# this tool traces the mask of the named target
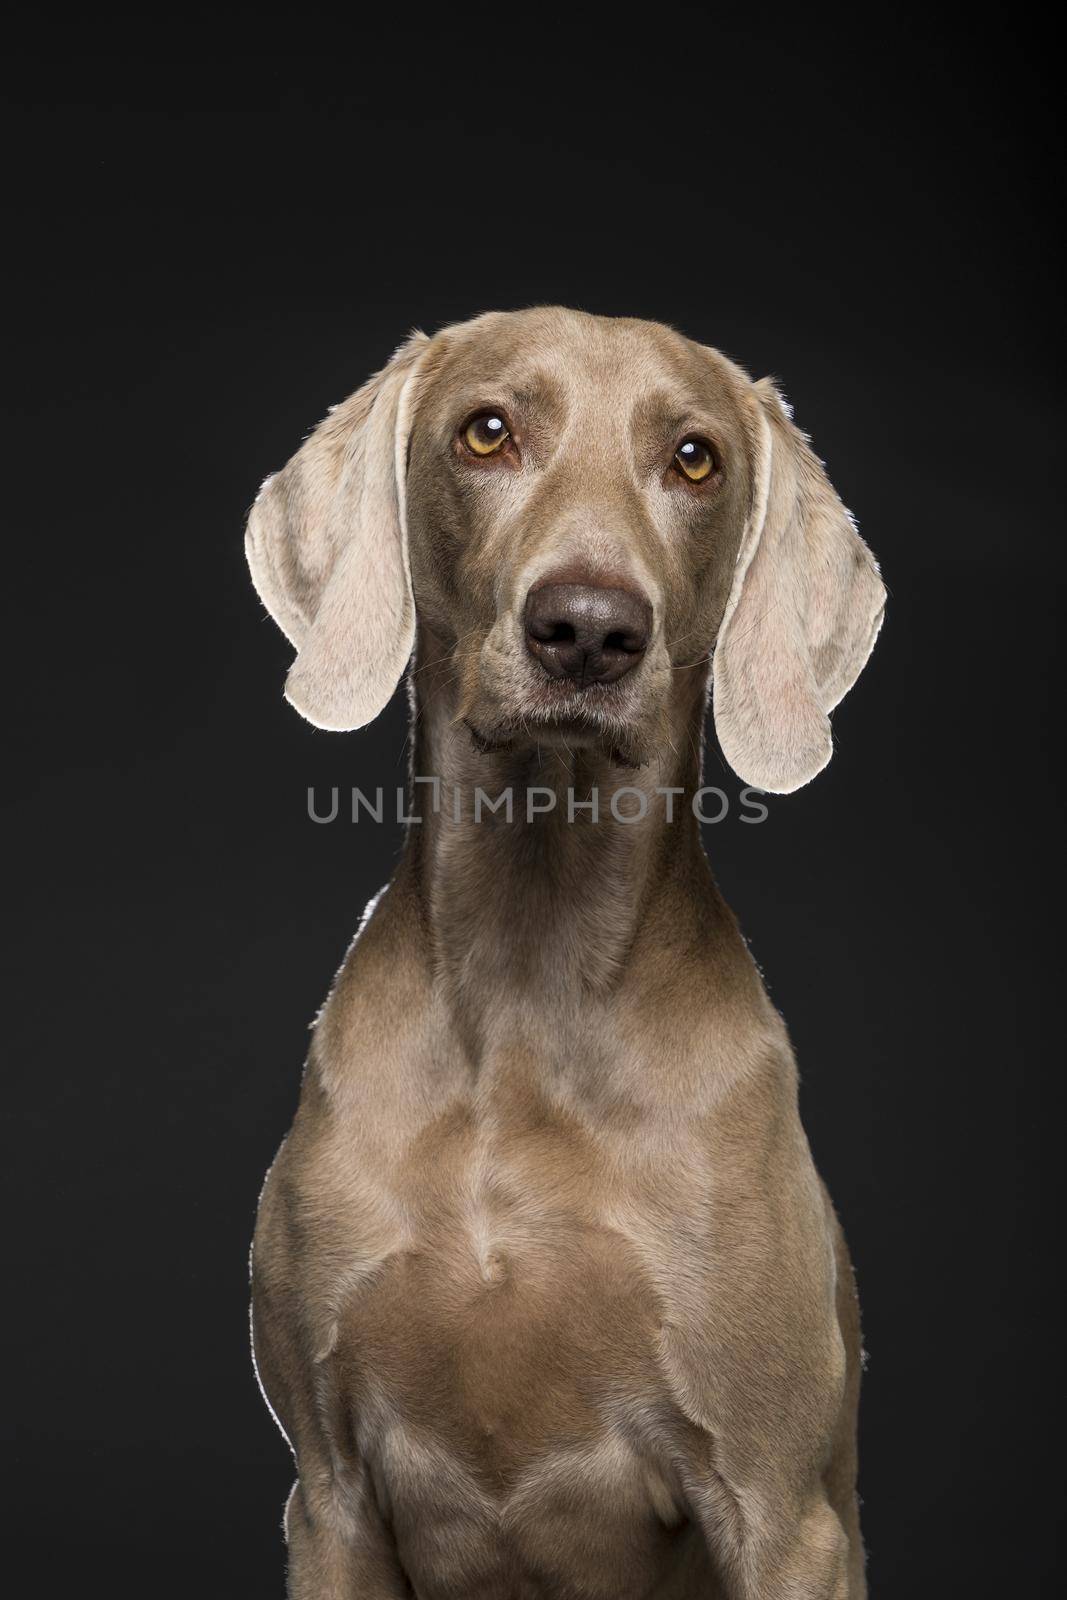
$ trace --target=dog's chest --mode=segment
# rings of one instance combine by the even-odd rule
[[[342,1333],[347,1373],[364,1397],[359,1409],[371,1435],[397,1429],[433,1453],[443,1451],[486,1492],[510,1495],[560,1452],[602,1449],[623,1418],[636,1440],[639,1420],[670,1408],[658,1362],[662,1310],[638,1246],[615,1224],[602,1172],[603,1154],[567,1119],[513,1118],[505,1131],[464,1111],[444,1120],[413,1147],[403,1183],[404,1239],[366,1279],[349,1304]]]
[[[497,1140],[457,1129],[431,1159],[423,1152],[420,1195],[409,1197],[407,1243],[384,1260],[354,1297],[337,1347],[361,1455],[369,1464],[418,1594],[477,1593],[476,1574],[489,1584],[486,1594],[621,1595],[637,1571],[650,1577],[668,1557],[682,1517],[682,1497],[663,1446],[672,1409],[659,1364],[660,1307],[639,1252],[598,1206],[576,1146],[557,1136],[530,1166],[539,1139]],[[437,1532],[457,1564],[442,1589]],[[426,1550],[438,1551],[422,1569]]]
[[[398,1420],[448,1443],[475,1470],[485,1469],[498,1481],[520,1472],[543,1449],[590,1441],[613,1412],[647,1400],[656,1385],[655,1348],[657,1321],[653,1299],[625,1245],[605,1233],[565,1219],[530,1216],[511,1228],[472,1218],[468,1227],[435,1229],[387,1262],[353,1309],[353,1336],[363,1374]]]

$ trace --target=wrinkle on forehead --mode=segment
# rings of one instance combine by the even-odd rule
[[[719,437],[736,438],[740,430],[739,389],[747,376],[711,348],[696,344],[665,325],[635,319],[600,317],[555,306],[489,314],[443,330],[437,337],[443,350],[430,387],[439,405],[510,403],[518,412],[576,430],[602,444],[625,435],[640,454],[653,434],[668,436],[678,428],[700,423]]]

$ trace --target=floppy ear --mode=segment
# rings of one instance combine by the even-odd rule
[[[384,708],[404,671],[413,647],[415,623],[406,540],[404,489],[413,382],[429,340],[419,332],[400,347],[386,367],[330,413],[281,472],[266,480],[249,514],[245,545],[253,582],[266,607],[298,652],[285,684],[286,699],[319,728],[343,732],[367,724]]]
[[[729,764],[745,782],[768,792],[789,793],[808,782],[829,762],[833,747],[828,714],[847,693],[868,659],[883,618],[885,592],[875,560],[769,379],[756,385],[753,501],[713,658],[713,704],[718,739]]]

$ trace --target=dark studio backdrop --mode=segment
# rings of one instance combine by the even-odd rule
[[[13,1520],[8,1560],[33,1557],[35,1595],[104,1584],[118,1596],[281,1596],[289,1456],[257,1393],[248,1359],[246,1258],[260,1182],[294,1110],[309,1024],[367,901],[392,869],[401,829],[308,820],[307,787],[396,785],[405,773],[405,698],[362,734],[316,733],[281,701],[290,650],[253,595],[242,553],[242,521],[260,480],[417,325],[429,330],[480,311],[550,301],[665,320],[781,381],[886,573],[889,617],[868,669],[836,716],[832,766],[755,828],[729,818],[706,833],[713,864],[792,1030],[809,1139],[845,1222],[858,1272],[870,1358],[862,1412],[862,1486],[873,1596],[1033,1595],[1052,1579],[1059,1489],[1044,1454],[1056,1393],[1052,1206],[1061,1168],[1051,873],[1057,839],[1051,678],[1063,574],[1054,458],[1064,423],[1050,231],[1055,156],[1047,45],[1026,26],[981,36],[877,11],[860,24],[723,27],[710,10],[649,12],[628,41],[616,14],[452,14],[435,34],[410,18],[373,34],[252,29],[232,43],[192,19],[153,42],[96,31],[19,44],[6,66],[7,556],[8,1107]],[[711,738],[707,781],[738,792]]]

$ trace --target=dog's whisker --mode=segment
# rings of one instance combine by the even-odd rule
[[[476,624],[458,635],[455,644],[441,656],[412,669],[409,676],[415,677],[446,661],[456,662],[456,658],[460,653],[460,647],[465,641],[480,631]]]

